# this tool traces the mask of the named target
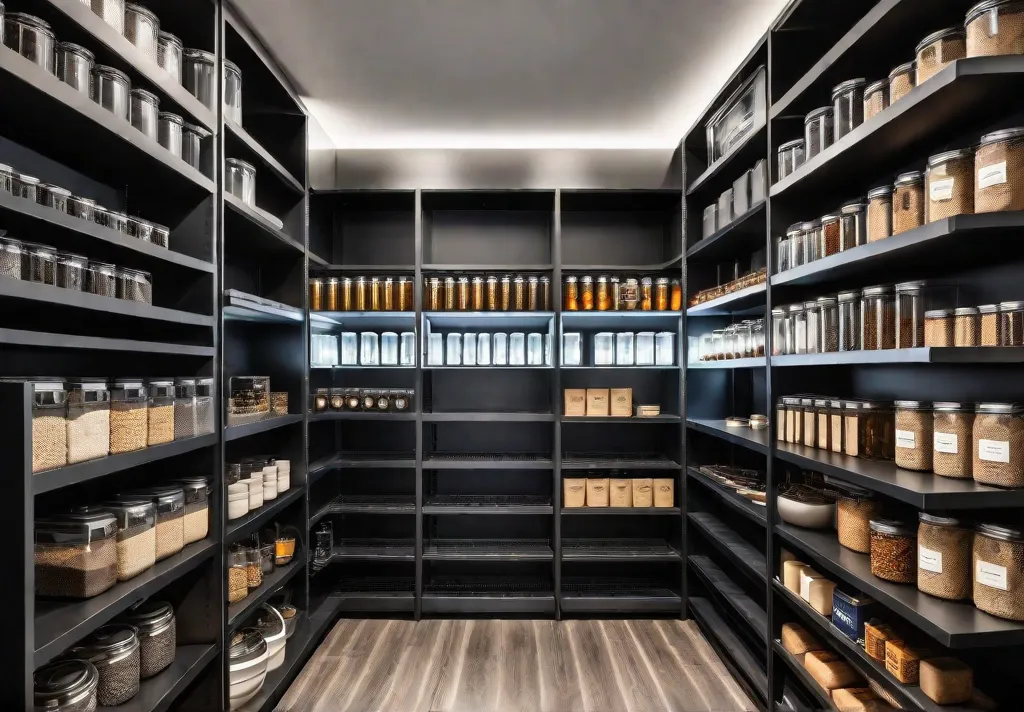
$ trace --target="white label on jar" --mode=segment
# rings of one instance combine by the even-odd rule
[[[998,163],[983,167],[978,170],[978,188],[982,189],[996,185],[1007,183],[1007,165],[1006,160]]]
[[[1001,463],[1010,463],[1009,454],[1010,446],[1008,441],[999,441],[995,440],[979,439],[978,444],[978,456],[980,460]]]
[[[934,432],[934,450],[937,452],[952,454],[958,454],[958,436],[953,433],[946,433]]]
[[[979,559],[976,565],[976,574],[975,576],[977,583],[1004,591],[1008,591],[1007,568],[993,563],[983,561]]]
[[[942,553],[934,550],[919,546],[919,568],[926,571],[940,574],[943,572],[942,559]]]
[[[952,199],[953,195],[953,189],[955,180],[952,178],[932,181],[930,185],[930,199],[933,201],[944,201]]]
[[[915,449],[915,433],[911,431],[902,430],[896,429],[896,447],[908,449]]]

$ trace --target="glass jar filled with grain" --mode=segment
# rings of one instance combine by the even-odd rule
[[[174,440],[174,405],[175,395],[173,379],[151,379],[148,385],[149,402],[148,411],[148,433],[147,444],[151,446],[170,442]]]
[[[836,399],[829,400],[829,444],[832,452],[841,453],[844,451],[844,444],[845,436],[843,424],[843,401]]]
[[[787,442],[786,430],[787,420],[787,398],[781,397],[776,400],[775,419],[777,441],[782,442]]]
[[[801,229],[803,233],[804,264],[816,261],[821,258],[822,238],[821,220],[813,220],[801,223]]]
[[[815,399],[813,403],[816,423],[815,429],[816,435],[816,441],[815,446],[820,449],[825,450],[831,449],[831,430],[829,420],[829,399]]]
[[[1000,346],[1024,346],[1024,301],[1007,301],[999,304],[1000,340]]]
[[[864,91],[868,81],[864,77],[845,81],[836,86],[832,89],[834,137],[836,142],[848,134],[864,122]]]
[[[961,307],[954,310],[954,347],[974,347],[980,345],[980,313],[976,307]]]
[[[934,32],[923,39],[916,47],[916,60],[917,64],[916,79],[916,84],[920,85],[932,77],[952,62],[966,57],[966,35],[963,29],[956,27],[951,27]]]
[[[1024,127],[1009,128],[983,135],[975,154],[975,191],[974,202],[975,212],[982,213],[1004,211],[1016,211],[1024,209]]]
[[[968,11],[965,22],[966,36],[966,56],[971,57],[1022,54],[1024,50],[1024,6],[1013,0],[983,0]]]
[[[913,281],[895,284],[896,318],[897,325],[895,348],[919,348],[925,346],[925,335],[924,302],[923,291],[926,285],[925,281]]]
[[[864,119],[868,120],[880,113],[889,106],[889,79],[883,79],[871,83],[865,87],[864,94]]]
[[[923,401],[895,400],[895,446],[894,455],[895,463],[898,467],[918,471],[930,471],[932,467],[933,437],[933,419],[931,403]]]
[[[116,379],[110,392],[110,454],[118,454],[145,448],[148,440],[148,393],[141,379]]]
[[[802,434],[803,441],[802,444],[808,447],[817,447],[817,413],[814,406],[814,399],[810,398],[801,398],[800,405],[803,423]]]
[[[971,597],[971,582],[973,531],[959,519],[920,512],[918,531],[918,589],[924,593],[948,600],[963,600]]]
[[[890,105],[894,104],[900,99],[907,95],[916,85],[916,62],[912,61],[898,66],[891,71],[889,75],[889,99]]]
[[[974,536],[972,559],[973,581],[973,600],[976,607],[992,615],[1009,620],[1024,621],[1024,533],[1020,528],[988,523],[979,525]]]
[[[978,305],[979,317],[979,346],[998,346],[1001,344],[1000,321],[999,308],[998,304]]]
[[[896,318],[894,292],[891,286],[882,285],[865,288],[862,292],[861,307],[861,324],[860,347],[865,350],[878,350],[891,349],[895,347]]]
[[[853,351],[861,349],[861,291],[849,291],[837,294],[837,303],[839,328],[838,335],[838,351]]]
[[[860,429],[861,425],[860,412],[860,408],[861,402],[854,400],[845,400],[843,404],[844,454],[856,457],[860,456]]]
[[[925,175],[926,217],[927,222],[933,222],[962,214],[972,214],[974,210],[974,148],[963,148],[929,156]]]
[[[1009,488],[1024,487],[1024,406],[1012,403],[995,403],[985,402],[977,405],[973,431],[973,451],[972,474],[975,481],[996,486]]]
[[[918,227],[924,224],[924,173],[920,171],[914,171],[899,175],[894,185],[894,189],[892,206],[893,234],[899,234]]]
[[[182,487],[184,495],[184,519],[183,523],[184,535],[184,544],[187,545],[205,539],[209,532],[209,501],[208,496],[209,488],[207,480],[201,477],[190,477],[177,481]]]
[[[816,300],[816,307],[819,322],[818,327],[819,332],[818,353],[829,353],[838,351],[839,316],[837,299],[833,297],[821,297]]]
[[[867,195],[868,202],[867,211],[867,241],[872,242],[887,238],[892,235],[893,192],[893,185],[883,185],[871,189]]]
[[[805,116],[805,160],[809,161],[833,144],[833,107],[825,106],[813,110]]]
[[[933,406],[933,446],[932,469],[935,475],[953,478],[968,479],[972,478],[972,462],[973,426],[975,417],[973,405],[956,402],[936,402]]]
[[[868,203],[861,201],[855,201],[844,205],[840,209],[840,251],[846,251],[862,245],[867,244],[867,213]]]
[[[787,415],[786,428],[787,442],[793,444],[803,444],[803,409],[801,403],[801,399],[797,397],[791,397],[786,400]]]
[[[39,379],[32,382],[33,395],[32,410],[32,449],[33,473],[60,467],[68,464],[68,426],[67,422],[68,406],[67,402],[68,396],[64,383],[47,379]]]
[[[840,251],[840,218],[838,214],[829,214],[822,217],[820,222],[821,246],[819,252],[821,257],[827,257],[836,254]]]
[[[126,497],[138,499],[146,499],[152,502],[156,509],[156,561],[160,561],[181,551],[184,547],[184,517],[185,497],[183,489],[179,486],[166,486],[139,490],[126,493]]]
[[[78,379],[67,383],[67,462],[72,464],[106,456],[109,450],[110,426],[110,403],[108,383],[101,379]]]
[[[924,315],[924,345],[928,347],[951,347],[955,345],[954,334],[954,310],[950,309],[928,310]]]
[[[37,518],[34,527],[34,554],[35,594],[44,597],[84,599],[93,597],[111,588],[117,583],[116,519],[110,512],[95,508],[79,508],[69,513]]]
[[[806,323],[806,353],[819,353],[821,341],[821,316],[818,306],[817,301],[804,302],[804,311]]]
[[[915,583],[917,579],[917,530],[906,522],[890,519],[872,519],[870,523],[870,557],[871,571],[874,576],[897,583]]]
[[[102,504],[103,508],[113,514],[117,521],[116,547],[117,555],[117,581],[127,581],[153,566],[156,560],[156,508],[152,501],[146,498],[131,496],[124,496]]]
[[[874,518],[880,510],[880,505],[871,492],[845,484],[840,490],[837,499],[837,530],[839,543],[846,548],[859,553],[870,554],[870,520]]]
[[[228,602],[234,604],[244,599],[248,594],[247,558],[245,548],[240,546],[232,549],[227,553],[228,581]]]

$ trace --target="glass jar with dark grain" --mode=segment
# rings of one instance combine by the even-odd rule
[[[866,554],[870,553],[870,522],[881,508],[873,493],[867,490],[849,485],[843,485],[837,498],[836,519],[838,539],[841,546],[856,552]]]
[[[393,277],[388,276],[383,278],[383,298],[381,307],[383,311],[395,311],[396,307],[395,282]]]
[[[897,583],[915,583],[917,579],[917,530],[904,521],[875,519],[870,521],[870,561],[872,574],[880,578]]]
[[[384,302],[384,283],[382,278],[375,276],[370,278],[370,292],[369,307],[370,311],[382,311]]]
[[[640,280],[639,305],[639,309],[643,311],[651,311],[653,308],[653,280],[649,277],[644,277]]]
[[[924,316],[925,322],[924,331],[925,347],[954,347],[954,310],[950,309],[927,310]]]
[[[840,252],[846,251],[858,246],[864,245],[868,243],[867,214],[868,203],[860,201],[856,201],[843,205],[840,209]]]
[[[356,299],[355,296],[355,281],[351,278],[345,277],[340,280],[339,289],[339,293],[337,299],[337,309],[344,311],[354,311]]]
[[[512,279],[511,275],[502,275],[500,282],[500,311],[511,311],[513,303],[512,284]]]
[[[895,447],[895,429],[893,403],[884,401],[860,401],[859,418],[861,441],[859,445],[860,457],[877,460],[893,460]]]
[[[513,282],[513,302],[512,309],[515,311],[524,311],[526,308],[526,279],[521,275],[517,275]]]
[[[445,276],[443,285],[444,289],[443,294],[445,311],[455,311],[457,308],[457,299],[456,280],[454,276]]]
[[[803,444],[808,447],[817,447],[817,411],[814,404],[816,402],[811,398],[802,398],[800,402],[803,422],[802,432]]]
[[[839,328],[838,351],[853,351],[861,349],[861,291],[849,291],[837,294],[837,301],[839,317]]]
[[[1024,301],[1007,301],[999,304],[1000,337],[1002,346],[1024,346]]]
[[[596,307],[598,311],[606,311],[612,308],[610,281],[609,277],[605,275],[600,275],[597,280],[597,284]]]
[[[972,405],[958,402],[935,402],[933,406],[933,442],[932,471],[939,476],[969,480],[972,476],[972,437],[975,415]]]
[[[655,285],[654,308],[658,311],[665,311],[669,309],[669,303],[670,299],[669,292],[669,279],[666,277],[657,278]]]
[[[925,220],[924,173],[920,171],[914,171],[899,175],[895,183],[892,201],[892,234],[896,235],[923,225]]]
[[[415,306],[414,287],[412,279],[405,277],[398,278],[398,294],[397,309],[400,311],[415,311]]]
[[[1001,332],[1001,323],[998,304],[987,304],[978,306],[979,314],[980,346],[1000,346],[1002,341]]]
[[[551,281],[549,276],[541,276],[539,281],[540,283],[539,287],[540,291],[539,304],[538,308],[544,311],[548,311],[552,309],[551,292]]]
[[[961,347],[973,347],[980,345],[979,310],[975,307],[961,307],[954,310],[954,346]]]
[[[482,276],[473,276],[471,283],[471,310],[479,312],[485,310],[485,302],[484,279]]]
[[[538,276],[531,275],[527,281],[527,294],[525,307],[527,311],[535,311],[539,309],[540,299],[540,280]]]
[[[565,278],[563,284],[563,311],[575,311],[579,310],[578,290],[578,277],[571,275]]]
[[[323,310],[323,302],[324,280],[321,278],[312,278],[309,282],[309,307],[311,311],[319,311]]]
[[[872,242],[890,237],[892,235],[893,185],[883,185],[871,189],[867,195],[868,200],[867,217],[867,241]]]
[[[883,285],[865,288],[862,293],[861,310],[861,349],[866,350],[876,350],[891,349],[895,347],[895,305],[892,287]]]
[[[355,279],[354,290],[354,310],[362,312],[370,310],[371,298],[371,288],[369,279],[366,277],[359,277]]]
[[[495,275],[487,276],[486,283],[486,298],[488,311],[498,311],[500,305],[498,279]]]
[[[840,217],[836,214],[830,214],[821,217],[821,249],[819,250],[821,257],[827,257],[840,252]]]
[[[836,297],[821,297],[816,300],[816,308],[819,320],[818,327],[819,334],[818,353],[829,353],[838,351],[839,335],[839,322],[838,303]]]
[[[919,348],[924,346],[924,304],[923,291],[926,283],[922,281],[912,281],[895,285],[896,319],[897,324],[895,348],[899,349],[910,348]]]
[[[580,280],[580,286],[579,309],[585,311],[594,310],[595,306],[594,289],[593,278],[590,276],[583,276]]]

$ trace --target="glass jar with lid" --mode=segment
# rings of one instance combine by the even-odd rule
[[[32,408],[32,451],[33,473],[60,467],[68,464],[67,422],[68,406],[67,402],[68,396],[64,383],[57,380],[45,379],[32,380],[33,397]]]
[[[829,214],[821,217],[821,232],[820,257],[827,257],[839,253],[841,249],[841,223],[839,214]]]
[[[895,347],[895,305],[892,287],[883,285],[865,288],[862,292],[861,311],[861,328],[860,347],[865,350],[878,350],[891,349]]]
[[[839,140],[864,122],[864,91],[868,81],[864,77],[845,81],[833,87],[832,94],[834,122],[833,122],[835,141]]]
[[[670,303],[670,295],[669,278],[665,277],[660,277],[656,280],[655,287],[654,302],[653,306],[656,311],[668,311]]]
[[[792,438],[787,437],[787,442],[797,445],[804,445],[804,412],[803,399],[794,397],[786,402],[787,412],[787,435]],[[792,428],[789,426],[792,422]]]
[[[880,510],[880,505],[872,492],[845,484],[838,489],[836,517],[838,540],[843,547],[859,553],[870,554],[870,522]]]
[[[754,357],[765,357],[765,329],[763,319],[758,319],[751,324],[751,341]]]
[[[872,519],[870,523],[870,555],[871,571],[874,576],[897,583],[915,583],[917,579],[917,530],[906,522],[888,519]]]
[[[609,276],[603,275],[598,277],[597,286],[597,311],[607,311],[612,309],[612,299]]]
[[[974,173],[975,159],[973,148],[963,148],[933,155],[928,158],[925,176],[926,219],[929,223],[962,214],[974,214],[974,189],[975,177]]]
[[[867,242],[872,242],[892,236],[893,190],[893,185],[883,185],[871,189],[867,195],[868,202],[867,211]]]
[[[975,416],[973,407],[969,404],[954,402],[936,402],[933,406],[933,446],[932,469],[935,475],[954,478],[967,479],[972,478],[972,463],[973,427]]]
[[[954,346],[961,347],[971,347],[980,345],[980,313],[977,307],[961,307],[954,310],[953,324],[954,336]]]
[[[899,175],[894,185],[894,190],[892,200],[892,234],[896,235],[924,225],[925,219],[924,173],[920,171],[913,171]]]
[[[829,445],[832,452],[840,453],[844,452],[844,448],[845,436],[843,418],[844,417],[843,402],[837,399],[831,399],[828,403],[829,425]]]
[[[309,307],[310,311],[322,311],[324,306],[324,279],[318,277],[309,279]]]
[[[227,554],[228,580],[228,604],[237,603],[245,599],[249,592],[248,585],[246,548],[238,546],[231,549]]]
[[[792,335],[792,349],[787,343],[787,352],[797,354],[807,354],[807,316],[804,310],[804,304],[793,304],[788,307],[788,316],[791,326],[790,330]]]
[[[849,291],[837,294],[837,303],[839,328],[838,335],[838,351],[853,351],[861,349],[861,291]]]
[[[912,61],[900,65],[894,68],[889,75],[889,97],[890,105],[894,104],[909,93],[916,85],[916,61]]]
[[[778,170],[778,180],[782,180],[791,174],[804,163],[805,153],[805,146],[803,137],[779,145],[777,150]]]
[[[973,531],[958,519],[920,511],[918,531],[918,569],[917,584],[919,590],[930,595],[949,600],[963,600],[971,597],[971,584]]]
[[[818,316],[818,330],[819,336],[817,348],[817,353],[829,353],[838,351],[839,345],[839,320],[838,303],[836,297],[821,297],[816,300],[816,309]]]
[[[149,402],[148,409],[148,431],[147,444],[151,446],[170,442],[174,440],[175,430],[175,394],[174,381],[170,379],[151,379],[148,385]],[[189,391],[194,394],[194,380]]]
[[[864,94],[864,115],[865,121],[880,113],[889,106],[889,81],[887,78],[873,82],[865,87]]]
[[[817,411],[815,407],[815,400],[811,398],[801,398],[800,403],[802,412],[803,426],[802,430],[803,444],[808,447],[817,447]]]
[[[215,430],[214,387],[214,379],[210,377],[201,377],[196,379],[196,435],[212,434]]]
[[[772,356],[788,355],[787,344],[792,338],[790,334],[788,318],[786,310],[781,308],[774,308],[771,313],[772,329]]]
[[[97,690],[97,702],[102,707],[111,707],[119,705],[129,700],[137,694],[140,688],[140,645],[136,628],[128,624],[115,623],[105,625],[98,628],[72,648],[70,652],[71,656],[88,661],[95,666],[99,674],[99,682]]]
[[[653,308],[653,281],[651,277],[643,277],[640,281],[639,302],[638,306],[641,311],[651,311]]]
[[[979,318],[979,346],[999,346],[1001,342],[999,304],[987,304],[978,306]]]
[[[86,599],[93,597],[111,588],[117,582],[116,517],[106,510],[81,508],[69,513],[37,518],[34,525],[34,546],[35,594],[42,597]]]
[[[933,438],[933,423],[932,406],[930,402],[920,401],[900,400],[895,402],[895,442],[894,459],[897,466],[906,469],[918,471],[932,471]]]
[[[803,263],[806,264],[817,260],[821,258],[822,238],[822,229],[820,220],[812,220],[801,224],[801,229],[803,233],[803,246],[804,254]]]
[[[820,352],[821,338],[821,316],[818,306],[817,301],[804,302],[804,310],[806,325],[806,353],[812,354]]]
[[[72,464],[106,456],[109,451],[110,429],[110,395],[107,381],[100,379],[77,379],[67,383],[67,462]]]
[[[119,268],[115,269],[116,298],[125,300],[148,304],[152,305],[152,277],[149,272],[125,268]]]
[[[1009,620],[1024,621],[1024,534],[1019,527],[985,523],[979,525],[975,533],[972,556],[973,584],[973,600],[976,607],[992,615]]]
[[[775,238],[776,259],[775,264],[776,274],[787,271],[791,268],[790,261],[790,238],[787,236]]]
[[[974,480],[980,483],[1009,488],[1024,487],[1024,416],[1024,407],[1014,403],[1002,403],[984,402],[977,405],[973,429],[973,454],[972,471]]]
[[[86,287],[86,274],[88,263],[87,257],[66,252],[58,252],[56,266],[56,287],[78,291],[84,291]]]
[[[23,243],[17,240],[8,238],[0,237],[0,278],[4,278],[18,280],[22,279]]]
[[[999,303],[1000,341],[1001,346],[1024,346],[1024,301],[1008,301]]]
[[[578,280],[576,276],[570,275],[565,277],[563,284],[563,310],[568,311],[575,311],[579,310],[578,293]]]
[[[178,481],[182,488],[184,495],[184,544],[187,545],[205,539],[209,532],[209,520],[208,481],[202,477],[189,477]]]
[[[86,660],[66,659],[59,659],[39,667],[33,674],[33,689],[34,709],[56,712],[88,712],[96,709],[99,675],[95,666]]]
[[[580,283],[580,309],[586,311],[590,311],[595,309],[595,300],[593,278],[589,275],[582,277]]]
[[[954,309],[949,309],[927,310],[924,315],[924,345],[928,347],[951,347],[955,345],[954,324]]]
[[[263,583],[262,560],[259,548],[253,547],[247,547],[245,551],[246,559],[247,586],[250,592],[256,590]]]
[[[173,416],[173,439],[181,439],[195,437],[198,431],[196,392],[196,380],[192,378],[176,378],[174,385]]]
[[[733,354],[735,359],[753,357],[752,337],[751,326],[750,322],[742,322],[733,326]],[[638,336],[638,357],[639,355],[639,335]]]
[[[124,496],[138,499],[145,498],[152,502],[156,509],[156,561],[160,561],[181,551],[184,546],[184,492],[180,485],[145,489],[129,492]]]
[[[861,441],[858,447],[861,458],[880,460],[893,460],[895,445],[895,428],[893,403],[884,401],[860,401],[859,414],[858,418]]]
[[[784,397],[780,397],[776,399],[775,419],[776,431],[776,440],[779,442],[787,442],[787,422],[788,398]]]
[[[843,401],[844,454],[850,456],[859,457],[861,452],[861,413],[860,408],[861,402],[854,400]]]
[[[804,247],[805,235],[803,228],[803,223],[797,223],[787,228],[786,235],[789,252],[788,264],[790,269],[803,265],[805,261],[805,249]]]
[[[23,278],[27,281],[54,286],[56,285],[56,270],[57,254],[55,248],[35,243],[23,242],[23,259],[28,260],[23,265]]]
[[[805,116],[805,158],[809,161],[833,144],[833,109],[830,105],[815,109]]]
[[[146,447],[148,440],[148,392],[141,379],[117,379],[110,390],[110,455],[133,451]]]
[[[919,348],[925,346],[925,327],[923,290],[926,282],[920,281],[900,283],[895,285],[895,307],[897,328],[895,334],[895,348],[899,349],[908,348]]]
[[[136,627],[140,642],[141,663],[140,674],[142,679],[151,678],[168,667],[174,661],[176,644],[176,621],[173,608],[169,602],[154,600],[148,600],[131,607],[122,618],[127,623]]]
[[[920,85],[957,59],[962,59],[967,56],[966,35],[964,29],[960,27],[951,27],[934,32],[923,39],[916,47],[916,85]]]
[[[964,25],[966,32],[965,52],[967,57],[991,56],[1020,54],[1024,35],[1024,29],[1021,25],[1024,8],[1012,0],[984,0],[975,5],[968,11]]]
[[[1024,209],[1024,176],[1017,172],[1024,163],[1020,159],[1024,159],[1024,127],[1002,129],[982,136],[975,155],[975,171],[976,177],[974,202],[975,212],[982,213],[1005,211],[1016,211]]]
[[[156,508],[152,501],[143,497],[123,496],[102,504],[103,509],[113,514],[116,519],[116,550],[117,560],[116,573],[118,581],[127,581],[155,565],[156,539]]]
[[[813,404],[816,422],[815,430],[816,436],[816,441],[813,446],[825,450],[829,450],[831,441],[831,431],[829,419],[829,405],[830,401],[827,399],[814,399]]]
[[[861,201],[855,201],[843,205],[840,209],[840,252],[846,251],[868,243],[867,215],[868,204]]]

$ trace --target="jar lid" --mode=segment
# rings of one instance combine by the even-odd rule
[[[893,287],[890,285],[877,285],[873,286],[867,287],[862,290],[862,296],[882,296],[894,293],[893,292]]]
[[[229,660],[231,664],[235,665],[259,659],[267,653],[267,644],[261,632],[255,628],[242,628],[232,637],[229,649]]]
[[[228,165],[242,169],[245,172],[255,174],[256,170],[255,166],[241,159],[235,158],[226,158],[225,161]]]
[[[800,401],[801,406],[806,407],[812,407],[814,404],[814,400],[810,398],[801,398]]]
[[[194,134],[201,139],[209,138],[213,133],[202,127],[185,122],[183,131],[189,133]]]
[[[893,185],[887,185],[879,186],[873,188],[868,191],[867,197],[870,200],[878,198],[890,197],[894,189]]]
[[[819,221],[821,225],[830,224],[834,222],[838,222],[841,217],[837,214],[829,214],[821,217]]]
[[[241,76],[241,71],[236,63],[232,61],[225,58],[223,62],[225,70],[236,75],[240,78]]]
[[[1015,0],[984,0],[968,10],[965,22],[965,27],[982,15],[992,10],[1008,5],[1012,7],[1015,3]]]
[[[827,407],[829,403],[829,399],[815,399],[812,404],[816,407]]]
[[[164,601],[148,600],[136,604],[127,610],[123,618],[125,622],[136,627],[141,634],[151,634],[163,628],[174,619],[174,611],[170,603]]]
[[[57,50],[67,53],[73,54],[84,58],[91,63],[94,62],[94,54],[86,48],[78,44],[71,42],[57,42]]]
[[[135,651],[139,647],[138,630],[132,625],[120,623],[103,625],[81,641],[79,645],[71,649],[74,654],[83,656],[93,663],[112,663]]]
[[[979,145],[984,146],[995,143],[999,143],[1019,139],[1024,135],[1024,127],[1015,127],[1003,129],[986,134],[981,137]]]
[[[111,399],[121,401],[137,401],[146,399],[146,391],[142,378],[133,378],[131,379],[116,379],[111,390]],[[90,263],[91,268],[96,263]]]
[[[776,316],[784,316],[786,311],[782,308],[774,308],[773,307],[772,312],[773,317]]]
[[[931,402],[925,401],[903,400],[897,400],[894,404],[895,408],[903,410],[930,410],[932,406]]]
[[[846,400],[848,401],[843,401],[843,405],[844,409],[851,410],[856,410],[860,409],[861,405],[861,401]]]
[[[156,510],[154,503],[150,500],[136,496],[124,496],[104,503],[100,505],[115,516],[117,520],[118,529],[122,530],[136,527],[147,524],[151,527],[155,524]]]
[[[190,504],[194,503],[203,502],[207,500],[209,486],[206,478],[200,477],[189,477],[176,480],[182,487],[186,503]]]
[[[927,282],[923,280],[916,280],[896,284],[895,289],[896,293],[912,291],[919,291],[927,286]]]
[[[803,231],[802,227],[803,223],[796,223],[786,228],[786,233],[787,237],[789,237],[801,234]]]
[[[1000,305],[996,304],[986,304],[984,305],[979,305],[977,308],[980,314],[991,314],[996,313],[1000,310]]]
[[[813,230],[821,226],[821,220],[816,219],[802,223],[801,224],[801,229],[805,232]]]
[[[974,149],[969,147],[944,152],[930,156],[927,161],[928,168],[935,167],[944,163],[954,160],[969,158],[974,156]]]
[[[899,536],[916,537],[917,533],[915,529],[911,527],[905,522],[901,520],[887,519],[869,520],[869,525],[872,532]]]
[[[787,310],[791,313],[796,313],[803,312],[804,308],[803,304],[792,304],[787,307]]]
[[[196,380],[193,378],[176,378],[174,382],[174,394],[176,398],[190,398],[196,396]]]
[[[977,307],[962,307],[954,309],[954,316],[971,316],[979,314],[979,311]]]
[[[52,662],[37,669],[33,674],[33,693],[35,708],[44,710],[51,709],[71,709],[90,696],[98,687],[99,673],[93,664],[85,660],[72,659]]]
[[[193,48],[185,48],[183,51],[183,57],[194,60],[205,64],[215,65],[217,59],[213,53],[199,49]]]
[[[870,410],[883,409],[892,407],[892,402],[886,401],[873,401],[870,400],[866,401],[860,401],[860,408],[863,410]]]
[[[778,152],[786,151],[792,149],[796,147],[803,147],[804,143],[804,138],[799,138],[787,142],[782,144],[778,148]]]
[[[211,377],[196,378],[196,396],[213,396],[213,391],[214,379]]]
[[[641,285],[646,286],[651,286],[653,282],[651,277],[643,277],[641,280]]]
[[[859,200],[844,204],[840,209],[840,215],[846,215],[863,212],[867,209],[867,204]]]
[[[838,293],[837,298],[837,302],[846,302],[861,298],[861,293],[858,289],[853,291],[849,291],[843,292]]]
[[[843,403],[842,401],[837,399],[834,399],[829,401],[829,406],[833,408],[842,408]]]
[[[916,67],[916,61],[912,61],[905,63],[898,66],[891,71],[889,75],[890,80],[900,75],[915,71]]]
[[[947,318],[954,315],[954,309],[940,309],[936,310],[927,310],[924,315],[925,319],[934,319]]]
[[[150,379],[148,386],[148,393],[151,398],[173,398],[175,393],[174,388],[174,380],[169,379]]]
[[[866,78],[857,78],[845,81],[832,88],[832,98],[835,99],[842,94],[867,84]]]
[[[184,119],[179,115],[169,112],[159,112],[158,116],[158,120],[162,122],[168,122],[173,123],[179,126],[184,126]]]
[[[130,85],[130,81],[127,74],[113,67],[105,65],[95,65],[93,71],[96,74],[106,78],[114,80],[118,83],[126,85]]]
[[[136,490],[125,493],[125,497],[147,498],[156,505],[158,515],[176,513],[184,508],[184,490],[179,487],[159,487],[148,489]]]
[[[39,379],[31,381],[34,393],[34,405],[41,407],[55,407],[62,406],[66,402],[67,394],[63,383],[58,380],[52,379]]]
[[[158,35],[158,43],[174,45],[180,49],[183,47],[183,43],[177,36],[165,31],[160,31]]]
[[[59,252],[57,255],[57,259],[61,264],[77,266],[83,269],[88,265],[88,258],[84,256],[65,252]]]
[[[963,404],[959,402],[935,402],[933,405],[933,410],[941,412],[969,412],[974,410],[974,407],[968,404]]]
[[[37,518],[34,523],[36,543],[71,545],[78,544],[86,544],[110,538],[116,534],[116,519],[111,513],[101,508],[80,508],[67,513]]]
[[[659,285],[668,285],[670,281],[668,277],[660,277],[655,281]]]
[[[871,83],[865,87],[865,95],[871,94],[880,90],[887,89],[889,85],[889,79],[881,79]]]
[[[816,309],[817,305],[817,300],[805,302],[803,304],[805,310],[812,310]]]
[[[923,182],[924,178],[924,173],[921,171],[911,171],[899,175],[895,182],[895,187],[901,187],[909,185],[915,185]]]
[[[1024,301],[1007,301],[1005,302],[1001,302],[998,306],[1001,311],[1015,311],[1024,309]]]
[[[837,304],[837,299],[834,297],[829,297],[819,297],[816,301],[817,306],[821,307],[824,306],[831,306]]]
[[[577,277],[573,275],[570,275],[565,277],[565,282],[570,283],[574,283],[578,281]]]
[[[131,90],[131,96],[154,106],[159,106],[159,98],[156,94],[141,88],[136,88]]]
[[[15,172],[14,174],[22,183],[26,183],[34,185],[40,184],[40,180],[36,177],[27,174]],[[42,247],[47,247],[47,249],[54,250],[55,248],[44,246],[46,245],[39,245]],[[35,245],[38,243],[25,243]]]
[[[923,512],[919,512],[919,522],[940,526],[959,527],[961,524],[961,520],[951,517],[947,517]]]
[[[1024,532],[1018,529],[995,524],[983,524],[977,525],[977,533],[988,537],[1007,541],[1024,542]]]
[[[6,14],[6,18],[10,21],[29,26],[33,28],[50,32],[50,26],[47,22],[36,16],[30,14],[18,12],[10,12]]]
[[[825,116],[829,116],[832,114],[833,110],[832,106],[825,106],[814,109],[805,116],[805,124],[816,120]]]
[[[976,404],[976,413],[995,414],[1019,414],[1022,410],[1022,406],[1015,403],[1005,403],[984,402]]]
[[[915,54],[920,54],[925,48],[934,43],[946,39],[954,38],[965,39],[965,34],[964,30],[958,27],[950,27],[932,33],[927,36],[918,43],[915,50]]]
[[[159,26],[159,22],[156,14],[150,9],[140,5],[132,3],[126,3],[124,6],[126,12],[131,12],[145,17],[155,24],[157,26]]]

